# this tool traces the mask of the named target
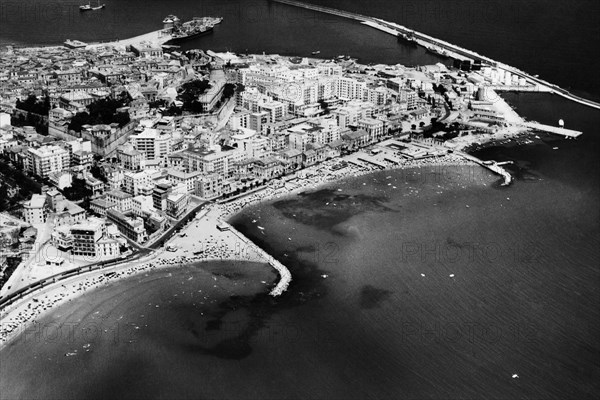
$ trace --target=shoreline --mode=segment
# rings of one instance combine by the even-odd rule
[[[24,299],[9,306],[0,313],[0,350],[50,312],[56,307],[78,298],[86,292],[140,273],[194,263],[218,261],[259,262],[267,264],[277,271],[277,282],[268,294],[276,297],[284,293],[292,280],[291,272],[280,262],[231,226],[229,221],[249,206],[293,195],[338,181],[357,177],[380,171],[447,166],[478,165],[457,155],[443,156],[407,161],[401,164],[382,169],[375,167],[360,167],[349,163],[344,169],[330,170],[341,159],[332,159],[299,171],[301,175],[289,180],[280,188],[268,187],[239,198],[207,208],[203,214],[195,217],[179,234],[172,237],[162,248],[131,264],[126,263],[80,275],[47,286],[39,292],[27,295]],[[200,222],[204,222],[201,229],[205,236],[206,242],[198,241],[198,235],[180,236],[189,230],[200,227]],[[231,228],[227,231],[219,233],[215,224],[224,222]],[[185,255],[198,245],[203,248],[198,255]],[[166,251],[167,246],[182,246],[172,253]]]

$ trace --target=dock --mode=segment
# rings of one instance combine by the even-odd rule
[[[105,47],[105,46],[120,47],[126,48],[128,46],[138,46],[142,44],[147,44],[153,46],[160,46],[172,39],[172,35],[168,32],[161,29],[127,39],[96,43],[91,43],[87,45],[86,49],[95,49]]]
[[[583,132],[549,125],[542,124],[535,122],[525,122],[525,126],[531,129],[539,131],[551,133],[567,137],[568,138],[576,138],[583,134]]]

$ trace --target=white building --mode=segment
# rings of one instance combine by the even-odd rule
[[[172,135],[169,133],[165,133],[153,128],[146,128],[144,131],[136,135],[131,135],[130,140],[135,149],[145,154],[145,160],[161,160],[171,152],[172,142]]]
[[[38,194],[33,194],[30,200],[23,204],[23,216],[24,220],[30,224],[42,224],[46,222],[48,215],[48,206],[46,200],[46,196]]]
[[[40,177],[45,178],[49,175],[54,172],[62,171],[70,167],[70,156],[68,151],[58,146],[52,145],[36,148],[27,148],[27,163],[28,171]]]

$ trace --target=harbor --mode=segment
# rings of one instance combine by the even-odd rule
[[[269,0],[273,2],[306,9],[352,19],[395,36],[401,34],[418,44],[428,49],[434,49],[439,53],[444,52],[442,55],[459,60],[485,63],[503,69],[520,78],[524,78],[529,83],[536,85],[546,91],[556,94],[568,99],[593,108],[600,109],[600,103],[575,95],[566,90],[537,77],[528,74],[519,69],[497,61],[478,53],[447,42],[408,28],[399,24],[372,17],[346,11],[315,5],[293,0]]]
[[[216,25],[222,23],[223,17],[194,17],[192,20],[182,23],[178,17],[173,15],[169,15],[162,21],[163,28],[140,35],[124,39],[117,39],[113,41],[104,42],[86,43],[82,41],[67,39],[64,43],[65,47],[74,48],[97,49],[105,47],[117,47],[126,48],[132,46],[138,47],[143,46],[161,47],[179,43],[183,41],[192,39],[201,35],[211,33]]]

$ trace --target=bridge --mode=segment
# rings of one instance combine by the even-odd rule
[[[576,138],[583,134],[579,131],[573,130],[554,126],[542,124],[535,122],[525,122],[525,126],[534,130],[552,133],[570,138]]]

